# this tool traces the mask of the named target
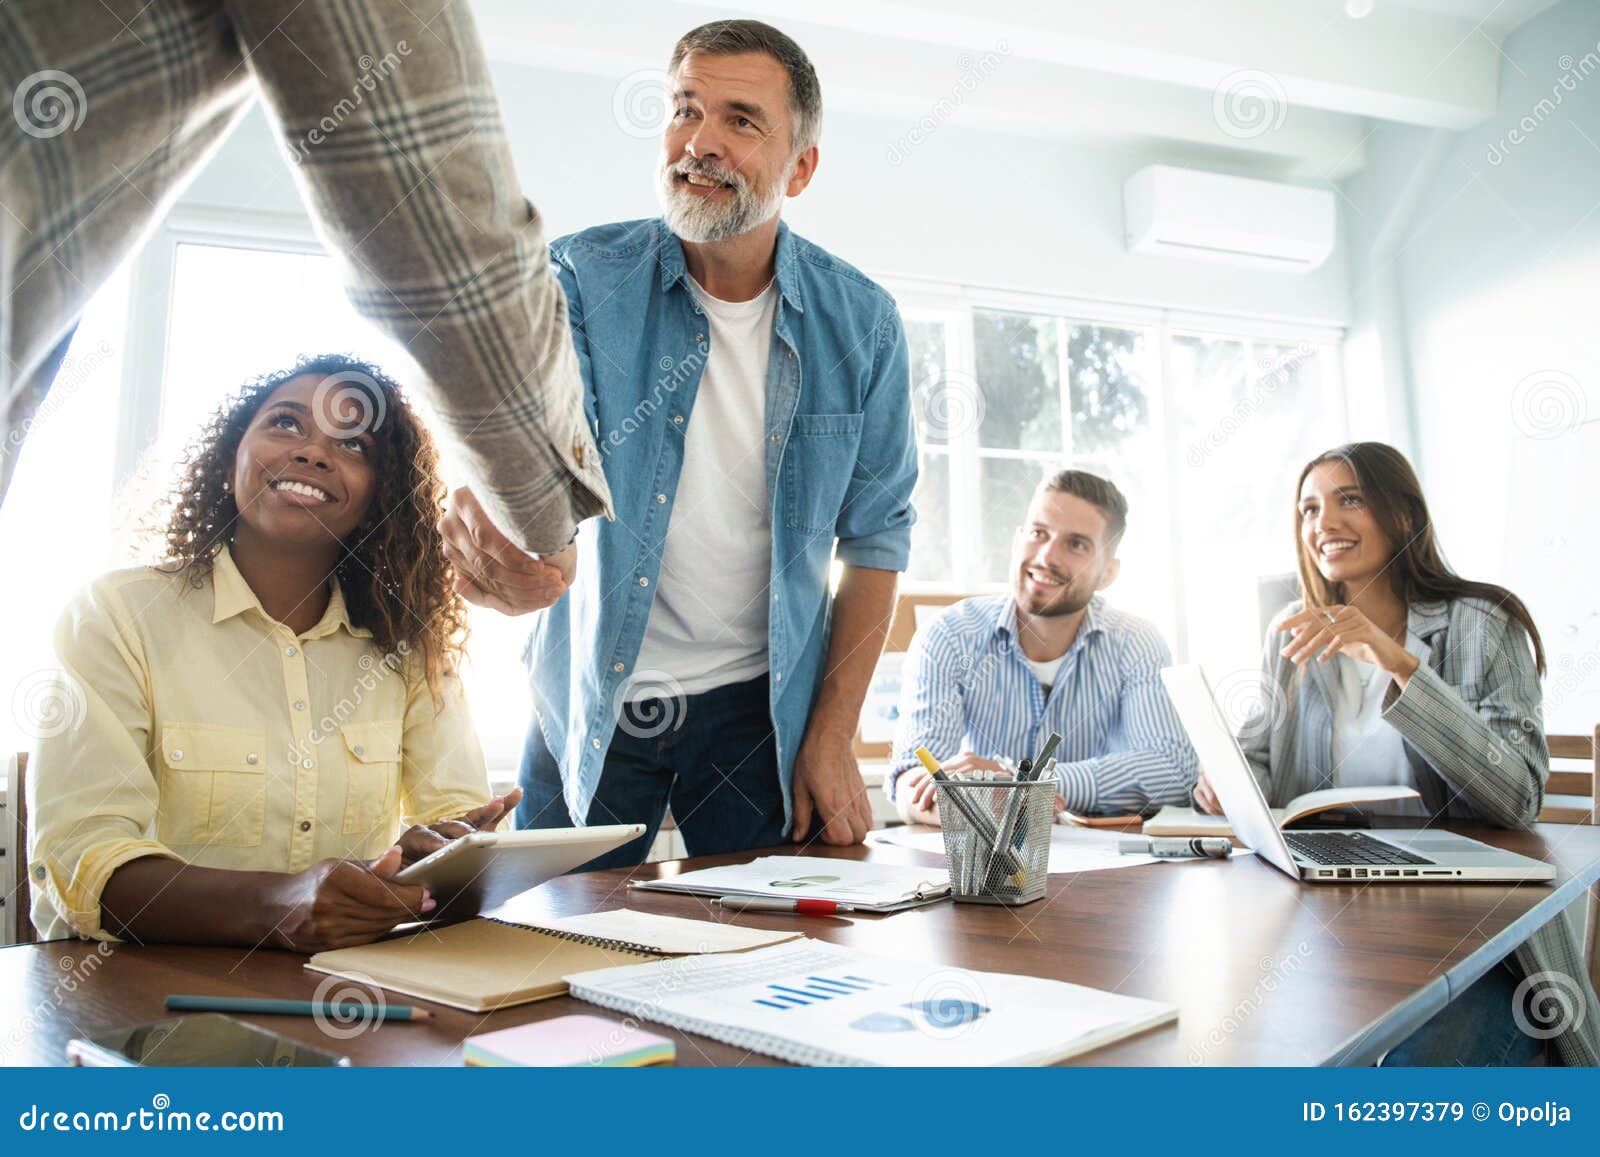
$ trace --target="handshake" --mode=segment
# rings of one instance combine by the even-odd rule
[[[568,590],[576,574],[576,543],[571,543],[557,553],[541,556],[523,551],[496,526],[468,487],[459,487],[450,494],[437,527],[442,537],[444,554],[456,571],[455,591],[472,604],[492,609],[509,616],[520,616],[551,606]]]

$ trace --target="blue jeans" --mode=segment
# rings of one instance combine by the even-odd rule
[[[644,836],[592,860],[579,871],[642,864],[655,838],[669,803],[689,855],[706,855],[778,845],[784,842],[785,803],[780,790],[775,735],[770,718],[769,677],[765,676],[674,700],[645,700],[625,706],[605,758],[597,791],[584,822],[588,825],[644,823]],[[535,721],[527,740],[518,775],[524,795],[515,817],[518,828],[560,828],[573,826],[563,795],[561,772]]]
[[[1527,1035],[1517,1024],[1514,1014],[1516,991],[1524,972],[1509,958],[1497,964],[1403,1042],[1391,1049],[1380,1063],[1386,1067],[1527,1066],[1544,1054],[1545,1041]]]

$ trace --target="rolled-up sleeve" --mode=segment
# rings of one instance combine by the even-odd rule
[[[912,417],[908,345],[897,309],[890,303],[879,327],[873,370],[865,400],[860,448],[836,526],[838,560],[848,565],[903,572],[909,566],[911,529],[916,517],[910,500],[918,477],[917,451]]]
[[[472,724],[461,682],[453,675],[443,676],[436,696],[419,670],[409,672],[402,755],[402,813],[406,825],[425,824],[457,818],[491,799],[484,754]]]
[[[155,830],[159,790],[148,760],[150,721],[148,674],[130,616],[114,589],[98,583],[70,602],[55,631],[56,669],[47,673],[37,692],[50,703],[30,758],[26,789],[29,819],[28,866],[34,891],[33,918],[42,936],[61,936],[70,931],[86,938],[114,940],[101,926],[101,893],[113,873],[125,863],[148,856],[181,857],[148,834]]]

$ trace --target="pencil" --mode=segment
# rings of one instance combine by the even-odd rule
[[[169,994],[164,1001],[166,1009],[176,1011],[206,1011],[282,1015],[348,1017],[354,1010],[365,1020],[406,1021],[430,1021],[433,1015],[428,1010],[406,1006],[361,1004],[357,1002],[322,1002],[299,1000]]]

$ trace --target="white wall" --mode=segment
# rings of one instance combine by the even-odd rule
[[[1422,187],[1399,235],[1393,239],[1392,279],[1387,282],[1364,234],[1353,260],[1352,390],[1372,389],[1372,375],[1382,374],[1384,388],[1411,387],[1417,461],[1449,556],[1463,573],[1508,584],[1528,601],[1557,660],[1546,686],[1546,711],[1552,730],[1591,730],[1600,714],[1600,554],[1593,500],[1600,491],[1600,420],[1600,398],[1600,5],[1566,0],[1513,33],[1506,42],[1499,111],[1487,124],[1434,142],[1410,130],[1386,128],[1373,135],[1369,169],[1346,188],[1359,211],[1378,213],[1412,183]]]
[[[785,210],[795,229],[874,276],[903,276],[1341,326],[1348,314],[1347,266],[1341,250],[1322,269],[1307,275],[1238,269],[1209,263],[1129,256],[1123,251],[1121,189],[1127,175],[1155,160],[1255,175],[1245,159],[1150,143],[1121,147],[1045,141],[943,124],[917,146],[904,147],[910,121],[830,112],[825,124],[821,165],[812,187]],[[653,172],[658,142],[627,134],[612,117],[616,83],[600,77],[497,63],[494,70],[520,177],[554,235],[606,221],[654,215]],[[184,198],[183,204],[300,212],[292,180],[257,112],[224,147]],[[1210,94],[1197,91],[1194,99],[1210,110]],[[898,165],[889,160],[897,145],[904,158]],[[1087,108],[1061,115],[1091,118]]]

